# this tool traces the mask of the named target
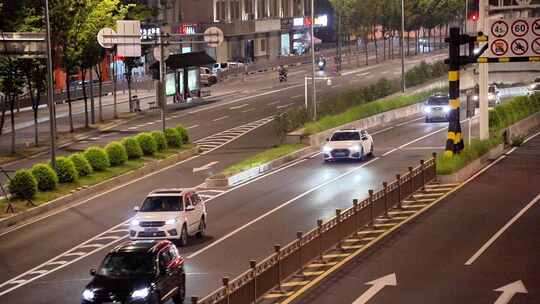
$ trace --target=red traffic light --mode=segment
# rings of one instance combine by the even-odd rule
[[[477,21],[479,19],[479,15],[478,12],[474,11],[472,12],[470,12],[469,17],[469,19],[473,21]]]

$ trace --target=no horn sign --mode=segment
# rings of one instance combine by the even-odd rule
[[[540,17],[526,18],[503,19],[491,20],[489,26],[489,31],[491,35],[489,38],[489,46],[483,57],[531,57],[540,55]]]

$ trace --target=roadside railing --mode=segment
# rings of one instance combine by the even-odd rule
[[[284,247],[274,245],[274,253],[259,263],[253,260],[249,262],[250,268],[231,281],[226,276],[222,280],[222,287],[200,300],[195,296],[191,298],[191,304],[245,304],[254,303],[267,292],[275,288],[280,289],[283,281],[296,273],[301,272],[308,263],[317,260],[324,262],[323,254],[334,247],[341,248],[341,242],[349,236],[367,226],[373,226],[377,217],[387,214],[392,207],[402,208],[401,203],[414,193],[436,178],[436,153],[427,161],[421,160],[420,165],[414,168],[410,166],[404,175],[397,174],[395,179],[392,183],[383,182],[383,188],[376,192],[369,190],[369,197],[361,201],[354,199],[352,207],[344,211],[337,209],[334,217],[325,222],[317,219],[317,227],[305,234],[297,232],[296,239]]]

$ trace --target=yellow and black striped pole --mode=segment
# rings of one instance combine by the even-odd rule
[[[459,78],[460,58],[460,29],[456,27],[452,27],[450,30],[449,43],[449,70],[448,74],[449,86],[449,102],[450,110],[448,114],[448,119],[449,123],[447,139],[444,156],[451,156],[462,151],[464,147],[460,122],[460,100],[459,96],[460,92]]]

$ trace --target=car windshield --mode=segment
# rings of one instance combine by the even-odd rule
[[[442,96],[433,96],[428,98],[427,103],[429,105],[433,105],[438,106],[447,105],[449,104],[449,100],[448,97]]]
[[[182,202],[183,200],[181,196],[151,196],[146,198],[141,207],[139,211],[146,212],[168,212],[181,211],[183,210],[183,206]]]
[[[360,136],[359,132],[337,132],[333,134],[331,138],[331,141],[347,141],[360,140]]]
[[[97,273],[99,275],[109,277],[121,277],[144,276],[152,275],[154,272],[154,261],[151,255],[147,253],[121,252],[119,253],[111,253],[106,256]]]

